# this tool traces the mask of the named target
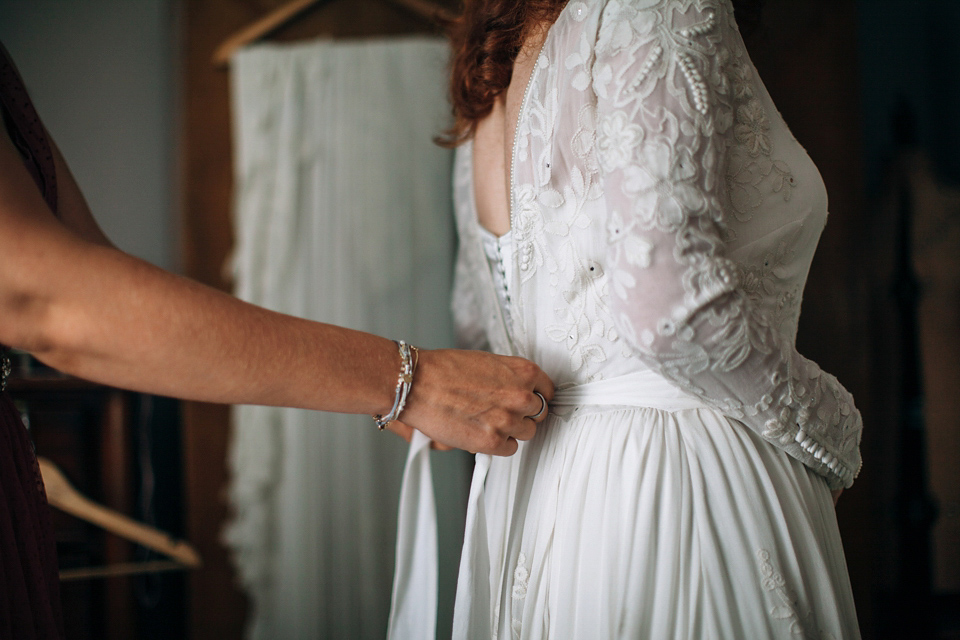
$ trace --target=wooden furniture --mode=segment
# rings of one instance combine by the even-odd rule
[[[10,378],[7,389],[25,417],[38,453],[51,459],[69,476],[80,491],[112,509],[128,514],[132,508],[132,466],[128,424],[130,417],[130,393],[53,373]],[[70,640],[96,637],[121,639],[133,637],[133,606],[129,577],[119,577],[96,583],[86,582],[64,583],[61,589]],[[101,535],[93,526],[53,509],[52,514],[61,569],[120,562],[130,558],[131,544],[120,538]],[[97,608],[107,615],[98,615]]]
[[[28,426],[40,460],[49,499],[62,576],[61,592],[68,640],[150,638],[162,636],[141,633],[144,625],[183,631],[185,619],[157,625],[153,621],[174,611],[183,618],[183,575],[166,575],[161,578],[135,578],[130,573],[147,573],[174,568],[169,560],[158,564],[159,554],[146,555],[123,536],[172,553],[185,563],[200,562],[189,545],[178,544],[156,528],[143,525],[130,518],[137,503],[137,483],[140,472],[134,456],[142,430],[144,396],[66,376],[44,368],[12,375],[7,388]],[[161,587],[162,600],[155,599],[146,610],[140,601],[146,583]],[[180,495],[173,496],[173,510],[182,509]],[[156,428],[166,430],[177,427],[166,422]],[[103,526],[116,530],[120,535],[104,531]],[[181,465],[174,464],[176,474]]]

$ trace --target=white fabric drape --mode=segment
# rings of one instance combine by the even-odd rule
[[[447,44],[437,39],[411,38],[394,40],[286,45],[262,44],[237,53],[232,68],[236,153],[236,249],[233,263],[237,296],[272,309],[399,338],[430,348],[452,344],[449,298],[454,236],[450,192],[451,155],[430,142],[447,125]],[[224,533],[253,604],[247,635],[251,639],[383,638],[389,610],[399,485],[406,447],[396,436],[378,433],[370,417],[247,406],[235,408],[229,495],[235,517]],[[441,611],[450,616],[468,480],[465,456],[436,455],[438,506],[449,514],[441,519]]]

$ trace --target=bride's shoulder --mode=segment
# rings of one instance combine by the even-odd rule
[[[648,44],[661,50],[680,49],[698,50],[703,45],[712,46],[725,39],[736,29],[733,6],[729,0],[599,0],[594,6],[598,20],[596,35],[596,46],[599,52],[606,51],[615,52],[623,49],[641,47]]]
[[[733,16],[733,6],[731,0],[598,0],[591,4],[600,16],[602,22],[637,22],[639,26],[648,25],[652,22],[660,24],[669,24],[701,21],[705,17],[712,16],[716,19],[722,16]]]

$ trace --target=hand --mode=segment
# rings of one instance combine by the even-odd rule
[[[407,443],[411,442],[413,434],[414,428],[399,420],[395,420],[387,424],[385,429],[394,433],[404,439]],[[444,451],[448,451],[454,448],[432,440],[429,447],[434,450]]]
[[[522,358],[503,356],[477,351],[421,349],[413,386],[401,422],[390,429],[403,436],[409,436],[408,428],[417,428],[441,447],[453,447],[475,452],[507,456],[516,452],[519,440],[529,440],[535,435],[536,425],[548,415],[536,390],[548,401],[554,396],[554,385],[536,364]]]

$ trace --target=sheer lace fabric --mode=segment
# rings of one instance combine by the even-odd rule
[[[459,237],[454,309],[461,344],[531,357],[571,397],[599,385],[654,376],[698,408],[659,406],[669,392],[661,387],[645,408],[635,394],[553,409],[535,438],[508,459],[478,457],[461,566],[454,636],[476,638],[616,637],[635,638],[754,637],[856,638],[859,633],[829,489],[851,484],[858,470],[861,421],[848,390],[794,348],[803,288],[827,213],[826,193],[818,171],[779,115],[747,55],[728,0],[601,0],[569,3],[550,30],[521,106],[511,168],[511,229],[513,248],[503,287],[488,257],[475,211],[471,144],[460,147],[454,173]]]
[[[785,125],[747,57],[727,2],[689,1],[571,3],[558,20],[537,63],[519,123],[513,166],[513,216],[517,297],[507,333],[519,353],[536,359],[560,383],[579,383],[647,367],[745,425],[825,477],[832,487],[850,486],[859,468],[860,416],[847,389],[795,350],[795,338],[803,287],[826,216],[826,194],[817,169]],[[495,310],[483,310],[484,282],[473,276],[485,259],[474,246],[480,231],[461,221],[460,277],[454,307],[465,343],[478,343],[498,332]]]

